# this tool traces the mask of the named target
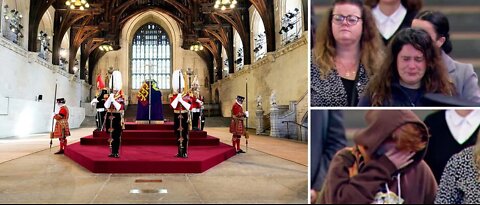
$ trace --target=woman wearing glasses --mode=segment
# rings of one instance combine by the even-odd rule
[[[369,78],[378,67],[383,59],[383,47],[370,10],[364,6],[361,0],[336,0],[328,11],[323,23],[318,29],[316,43],[312,53],[311,74],[311,106],[327,106],[331,107],[348,106],[356,106]]]
[[[423,3],[422,0],[366,0],[364,3],[372,8],[372,13],[376,21],[376,24],[379,31],[386,46],[390,42],[393,37],[397,33],[404,28],[410,27],[412,21],[421,8]]]

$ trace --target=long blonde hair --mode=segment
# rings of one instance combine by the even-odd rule
[[[331,23],[332,21],[333,8],[338,4],[353,4],[357,6],[361,9],[362,16],[361,18],[363,22],[362,27],[362,34],[360,42],[360,63],[363,64],[367,72],[370,76],[374,74],[376,70],[378,70],[383,60],[384,54],[384,47],[382,42],[370,9],[359,0],[336,0],[331,7],[324,15],[324,17],[316,33],[316,41],[315,46],[313,49],[313,63],[318,65],[320,72],[321,78],[325,78],[333,70],[335,66],[334,60],[336,52],[336,43],[333,36]]]

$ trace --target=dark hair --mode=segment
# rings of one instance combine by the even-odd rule
[[[418,14],[415,18],[416,19],[427,21],[432,24],[438,37],[438,38],[443,37],[445,37],[445,42],[441,47],[444,52],[448,54],[452,51],[452,44],[450,40],[449,27],[449,23],[448,19],[443,13],[435,11],[430,11],[426,10],[428,11],[423,11]]]
[[[401,0],[401,4],[409,11],[420,11],[423,5],[423,1],[421,0]],[[379,2],[381,0],[365,0],[365,5],[366,5],[372,8],[376,6]]]
[[[449,83],[447,70],[444,64],[438,48],[434,45],[432,40],[428,33],[422,29],[406,28],[398,32],[390,43],[387,50],[387,57],[381,67],[379,73],[372,78],[367,87],[366,95],[371,97],[372,106],[382,106],[384,102],[392,100],[391,86],[395,81],[400,79],[397,66],[397,57],[404,45],[411,45],[416,49],[423,53],[426,63],[426,70],[421,83],[427,93],[440,93],[451,96],[456,93],[455,92],[453,85]]]

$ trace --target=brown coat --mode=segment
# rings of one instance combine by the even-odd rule
[[[359,203],[364,204],[373,202],[376,194],[383,188],[388,185],[390,191],[404,199],[404,203],[429,204],[433,203],[437,189],[437,185],[433,175],[430,169],[423,160],[426,148],[418,152],[414,157],[414,162],[399,171],[395,166],[384,154],[379,148],[384,141],[391,136],[392,132],[400,126],[408,122],[418,124],[426,127],[423,123],[413,112],[404,110],[392,110],[386,111],[376,110],[374,111],[369,111],[366,116],[368,127],[360,131],[354,138],[355,143],[366,148],[366,152],[370,156],[370,160],[357,169],[358,173],[355,176],[350,173],[355,162],[358,162],[359,157],[354,155],[352,149],[347,148],[340,151],[335,155],[329,168],[324,186],[320,196],[320,203]],[[400,183],[401,195],[397,188]],[[400,173],[400,182],[397,178],[398,173]]]

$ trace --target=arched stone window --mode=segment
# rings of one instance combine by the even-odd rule
[[[235,71],[238,71],[242,69],[244,65],[244,57],[243,44],[239,34],[238,33],[234,28],[234,57]]]
[[[260,59],[267,54],[267,46],[265,28],[263,21],[257,10],[255,9],[252,16],[252,26],[253,36],[250,38],[253,39],[253,47],[252,45],[255,61],[256,61]]]
[[[222,70],[222,74],[223,78],[228,77],[229,73],[229,67],[228,56],[226,52],[226,50],[222,45],[222,64],[221,66]]]
[[[171,43],[167,34],[163,28],[157,24],[153,23],[147,23],[138,29],[133,38],[132,43],[131,52],[132,56],[131,61],[131,77],[132,89],[139,89],[142,84],[145,80],[152,79],[156,81],[159,88],[162,89],[170,89],[171,85],[170,84],[172,69]]]
[[[302,1],[300,0],[281,0],[281,19],[280,32],[282,41],[282,45],[285,45],[301,37],[303,29],[303,24]]]

